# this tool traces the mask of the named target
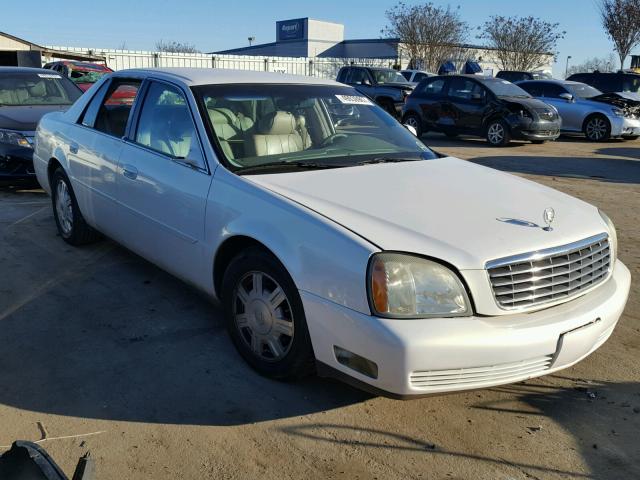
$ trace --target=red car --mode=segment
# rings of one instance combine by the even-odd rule
[[[45,64],[44,69],[51,69],[58,72],[62,75],[67,77],[72,81],[80,88],[84,91],[88,89],[103,76],[108,73],[113,72],[113,70],[104,65],[93,63],[74,61],[57,61]]]

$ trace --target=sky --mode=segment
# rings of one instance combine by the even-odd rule
[[[125,48],[135,50],[153,50],[157,40],[178,41],[192,44],[204,52],[240,47],[248,44],[247,37],[256,36],[255,44],[275,41],[275,21],[280,20],[305,17],[344,23],[346,39],[381,38],[380,30],[386,25],[385,11],[395,4],[397,0],[306,0],[288,1],[244,0],[240,1],[172,0],[82,0],[29,0],[27,12],[23,3],[13,0],[0,0],[0,31],[43,45],[69,46],[99,48]],[[554,75],[563,76],[568,55],[572,56],[571,64],[579,64],[587,58],[607,56],[614,51],[600,24],[595,0],[462,0],[449,2],[434,0],[434,4],[460,6],[461,17],[469,24],[468,43],[482,43],[476,38],[476,27],[491,15],[518,16],[532,15],[558,24],[567,35],[558,44],[558,60],[554,68]],[[425,3],[420,1],[405,0],[406,4]]]

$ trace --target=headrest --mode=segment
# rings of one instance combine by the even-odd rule
[[[260,120],[258,129],[260,134],[271,135],[288,135],[296,132],[296,121],[293,115],[290,113],[282,111],[277,111],[264,117]]]
[[[29,89],[29,94],[32,96],[38,97],[42,97],[46,95],[46,89],[45,85],[43,81],[39,81],[41,82],[36,83],[32,86],[29,86],[28,91]]]

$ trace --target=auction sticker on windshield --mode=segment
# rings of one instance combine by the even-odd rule
[[[341,103],[346,104],[374,105],[367,97],[355,95],[335,95],[336,97]]]

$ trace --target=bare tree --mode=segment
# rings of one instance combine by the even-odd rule
[[[487,47],[493,50],[493,55],[496,61],[503,70],[531,71],[541,67],[548,63],[549,55],[557,56],[556,48],[558,41],[563,38],[566,32],[559,30],[559,24],[548,22],[533,16],[519,17],[492,16],[479,28],[480,32],[477,37],[485,41]]]
[[[620,68],[624,68],[624,61],[634,47],[640,44],[640,0],[600,0],[599,6],[602,25],[609,37],[612,41],[620,59]]]
[[[156,43],[155,47],[157,51],[171,53],[201,53],[193,44],[184,43],[175,41],[168,41],[160,40]]]
[[[399,3],[385,12],[388,23],[381,31],[382,36],[397,38],[401,45],[401,49],[410,57],[410,68],[421,68],[431,71],[436,71],[443,62],[457,55],[467,35],[467,24],[461,20],[458,7],[453,10],[450,6],[444,7],[436,6],[430,2],[409,6],[402,2]]]
[[[616,60],[614,54],[612,53],[607,57],[596,57],[587,59],[580,64],[571,66],[568,70],[567,74],[569,75],[579,73],[598,71],[603,72],[611,72],[616,70]]]

